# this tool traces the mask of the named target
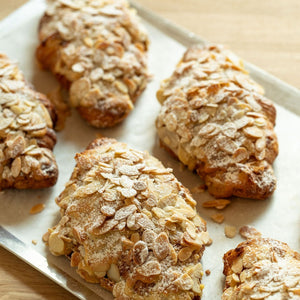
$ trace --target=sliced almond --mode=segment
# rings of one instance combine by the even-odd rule
[[[136,205],[132,204],[121,208],[115,213],[114,219],[118,221],[126,218],[130,215],[134,213],[137,209]]]
[[[233,263],[231,267],[232,271],[237,274],[240,274],[242,272],[243,268],[243,261],[241,257],[240,257],[236,259]]]
[[[212,208],[223,209],[231,203],[231,201],[227,199],[216,199],[214,200],[205,201],[202,205],[204,208]]]
[[[30,214],[35,214],[39,213],[44,210],[45,206],[45,204],[41,203],[39,203],[35,205],[30,209]]]
[[[257,127],[255,126],[251,126],[253,127],[248,127],[244,128],[244,133],[248,136],[254,138],[259,138],[263,137],[263,131]]]
[[[234,226],[229,225],[225,225],[224,232],[226,236],[226,237],[230,238],[234,238],[236,236],[237,232],[237,228]]]
[[[162,232],[156,238],[154,242],[153,249],[154,254],[159,260],[163,260],[169,253],[169,239],[166,233]]]
[[[193,251],[190,247],[185,247],[181,249],[178,253],[178,259],[181,261],[185,261],[190,258],[191,255]]]
[[[262,236],[262,234],[253,227],[248,225],[244,225],[246,226],[242,226],[239,230],[240,236],[246,239],[249,239],[258,238]]]
[[[153,281],[148,277],[156,276],[161,274],[161,268],[160,264],[156,261],[149,261],[140,267],[136,269],[137,273],[143,276],[144,281],[142,280],[140,280],[147,283],[147,278],[151,280],[149,281]]]
[[[49,249],[51,252],[53,254],[57,256],[62,255],[64,255],[65,247],[64,241],[60,238],[58,232],[52,232],[49,237],[48,244],[49,242]]]
[[[224,219],[224,215],[220,213],[216,213],[218,214],[214,214],[210,216],[213,221],[220,224],[223,223]]]
[[[116,264],[111,264],[111,265],[108,271],[107,270],[107,274],[108,278],[115,282],[119,282],[121,279],[119,270]]]
[[[149,254],[147,244],[143,241],[138,241],[133,247],[133,259],[136,264],[140,265],[144,263],[147,259]]]

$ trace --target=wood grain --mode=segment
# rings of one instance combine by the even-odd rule
[[[249,1],[237,0],[160,0],[135,0],[146,7],[151,9],[162,16],[194,32],[210,42],[225,44],[244,59],[262,68],[283,80],[299,88],[300,88],[300,1],[294,0],[278,0],[274,1],[270,0],[253,0]]]
[[[299,88],[300,86],[300,1],[296,0],[253,0],[249,1],[237,0],[136,0],[136,1],[178,24],[196,33],[209,41],[227,45],[235,52],[245,59],[257,65],[285,81]],[[72,300],[76,298],[23,262],[5,250],[0,247],[0,300],[42,299],[53,300],[61,299]],[[25,0],[0,0],[0,20],[6,16],[20,5],[26,2]]]
[[[0,247],[0,300],[39,300],[43,299],[52,300],[57,300],[61,299],[70,300],[75,300],[77,298],[62,288],[40,273],[22,261],[12,254]]]

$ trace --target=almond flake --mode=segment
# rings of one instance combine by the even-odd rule
[[[146,189],[147,188],[147,184],[145,182],[141,181],[135,181],[133,184],[133,188],[138,191],[142,191]]]
[[[190,248],[188,247],[184,247],[186,248],[182,248],[178,253],[178,259],[181,261],[185,261],[190,258],[190,257],[192,254],[193,250]]]
[[[237,228],[235,226],[225,225],[224,232],[226,236],[226,237],[230,238],[234,238],[235,237],[237,232]]]
[[[152,249],[156,238],[157,237],[156,233],[152,230],[147,229],[143,232],[142,239],[146,244],[147,242],[148,248]]]
[[[101,207],[100,211],[106,216],[113,216],[115,214],[115,210],[114,208],[110,206],[105,205]]]
[[[140,267],[136,269],[138,274],[142,275],[143,276],[148,277],[158,275],[162,274],[161,273],[161,268],[160,264],[156,261],[149,261]]]
[[[167,233],[161,232],[156,238],[154,242],[153,249],[154,254],[159,260],[163,260],[169,253],[169,240],[167,235],[165,234]]]
[[[187,274],[184,274],[179,277],[179,278],[174,281],[174,284],[178,286],[181,289],[185,291],[191,290],[193,286],[194,282],[191,277]]]
[[[134,176],[139,175],[139,171],[137,167],[136,166],[124,165],[123,165],[118,168],[118,169],[120,173],[126,175],[130,176]]]
[[[255,144],[256,148],[256,150],[260,152],[264,150],[266,147],[266,139],[262,137],[262,138],[257,139]]]
[[[21,170],[21,159],[22,158],[18,157],[17,158],[16,157],[12,163],[11,170],[12,176],[16,178],[16,176],[17,178]]]
[[[135,189],[131,188],[118,188],[118,189],[123,196],[127,198],[131,198],[135,196],[137,193],[137,191]]]
[[[30,214],[35,214],[39,213],[44,210],[45,206],[45,204],[41,203],[34,205],[30,210]]]
[[[220,213],[216,213],[218,214],[214,214],[210,216],[213,221],[220,224],[221,223],[223,223],[224,219],[224,215]]]
[[[140,265],[144,263],[147,259],[149,254],[147,244],[143,241],[138,241],[133,247],[133,259],[136,264]]]
[[[228,205],[232,202],[231,201],[227,199],[217,199],[213,200],[206,201],[201,205],[205,208],[212,208],[223,209]]]
[[[96,235],[102,235],[108,232],[114,228],[118,223],[118,221],[114,219],[109,219],[111,220],[107,220],[101,227],[97,227],[93,229],[93,234]]]
[[[134,205],[128,205],[130,206],[126,206],[121,208],[117,211],[116,211],[114,219],[118,221],[126,218],[130,215],[134,213],[137,209],[138,208]]]
[[[254,126],[250,127],[248,127],[244,128],[244,133],[248,136],[254,138],[259,138],[263,137],[263,131],[260,129]]]
[[[262,236],[262,234],[253,227],[252,226],[244,225],[246,226],[242,226],[239,230],[240,236],[246,239],[251,239],[258,238]]]
[[[214,124],[208,124],[204,125],[199,131],[198,134],[201,135],[206,135],[214,131],[216,127]]]
[[[78,63],[77,63],[73,65],[72,68],[73,71],[78,73],[82,73],[84,70],[84,68],[82,64]]]

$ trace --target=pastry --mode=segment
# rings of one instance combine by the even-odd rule
[[[43,188],[51,186],[55,184],[58,176],[58,170],[52,150],[56,142],[56,135],[52,128],[56,117],[54,108],[50,101],[42,94],[37,92],[25,81],[23,73],[19,70],[18,66],[14,63],[5,55],[0,53],[0,189],[13,188],[21,189],[36,188]]]
[[[133,104],[146,86],[148,78],[146,62],[146,54],[148,46],[148,37],[143,27],[140,23],[133,10],[129,8],[127,1],[123,0],[48,0],[48,6],[45,14],[41,20],[39,28],[39,34],[40,44],[37,49],[36,54],[38,60],[43,68],[51,70],[65,88],[70,90],[70,104],[77,109],[82,117],[90,124],[96,127],[110,127],[122,121],[133,108]]]
[[[220,46],[211,45],[202,47],[196,46],[187,50],[171,77],[163,81],[157,93],[157,97],[162,105],[156,124],[159,137],[163,146],[178,157],[180,161],[199,174],[203,179],[208,188],[209,193],[216,197],[227,197],[234,196],[259,199],[265,199],[273,193],[276,187],[276,180],[271,166],[278,153],[278,143],[273,128],[275,124],[276,112],[275,108],[271,101],[264,97],[262,88],[251,79],[243,67],[242,61],[231,52]]]
[[[197,213],[195,209],[196,204],[189,192],[174,176],[171,169],[167,169],[156,159],[147,153],[135,150],[113,139],[101,138],[91,143],[85,151],[76,155],[76,166],[65,189],[56,200],[61,209],[61,219],[57,225],[50,229],[44,237],[49,246],[50,251],[55,255],[66,255],[70,257],[72,266],[76,267],[79,275],[89,282],[96,283],[113,292],[115,299],[199,299],[202,293],[201,277],[203,273],[200,261],[205,245],[211,242],[206,229],[206,223]]]
[[[286,244],[272,239],[260,238],[256,238],[244,242],[238,245],[236,249],[228,251],[224,256],[224,273],[226,280],[224,292],[222,296],[222,300],[227,300],[244,299],[242,300],[263,299],[270,300],[276,299],[280,300],[289,299],[293,300],[300,299],[300,254],[294,251]]]

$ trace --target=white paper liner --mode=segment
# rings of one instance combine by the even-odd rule
[[[54,150],[60,171],[58,182],[53,188],[31,191],[17,191],[13,190],[1,192],[0,199],[0,224],[10,232],[74,278],[81,284],[87,286],[104,299],[112,299],[111,294],[101,289],[98,285],[85,283],[69,265],[69,261],[65,257],[55,258],[48,252],[41,239],[42,235],[59,220],[59,209],[54,200],[63,189],[74,167],[74,153],[84,150],[88,143],[94,139],[98,133],[127,143],[134,148],[148,151],[162,161],[165,166],[172,167],[177,177],[189,190],[201,183],[199,177],[186,169],[182,169],[179,162],[174,159],[159,146],[154,123],[160,107],[155,95],[161,80],[169,76],[185,50],[185,46],[178,41],[186,44],[202,41],[193,34],[189,35],[152,14],[148,14],[139,6],[142,16],[154,25],[144,20],[151,39],[149,58],[149,68],[154,78],[137,102],[134,110],[123,123],[111,129],[103,130],[94,129],[86,124],[79,116],[76,111],[72,111],[72,115],[67,121],[65,129],[58,134],[58,142]],[[277,103],[277,125],[275,129],[278,136],[280,153],[274,165],[275,173],[278,180],[278,186],[273,196],[266,200],[234,199],[229,207],[222,211],[225,216],[225,222],[220,225],[211,221],[210,216],[218,211],[214,209],[203,209],[201,203],[212,198],[208,193],[194,194],[194,198],[198,201],[198,212],[207,222],[209,232],[214,244],[206,248],[202,261],[204,270],[210,269],[212,275],[203,277],[204,289],[203,300],[220,299],[224,283],[222,256],[226,251],[236,247],[242,240],[239,235],[232,239],[226,238],[224,234],[225,223],[239,228],[244,225],[252,225],[266,237],[270,237],[286,242],[294,249],[300,251],[300,177],[299,173],[300,151],[300,92],[254,66],[247,64],[253,75],[265,88],[267,96]],[[0,50],[19,62],[20,67],[24,72],[27,80],[33,83],[38,91],[47,93],[59,85],[52,74],[39,69],[35,60],[35,49],[38,44],[37,33],[38,22],[44,11],[45,5],[43,1],[32,0],[0,23]],[[45,203],[45,209],[37,215],[29,215],[30,208],[37,203]],[[32,240],[38,240],[37,246],[32,245]]]

